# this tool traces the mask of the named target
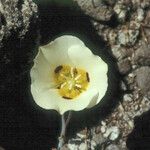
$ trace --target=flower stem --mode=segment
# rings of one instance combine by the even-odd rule
[[[65,117],[63,113],[61,120],[62,124],[61,131],[59,139],[59,141],[58,145],[57,150],[60,150],[63,146],[65,142],[65,139],[66,129],[71,117],[71,112],[70,110],[66,121],[65,122]]]

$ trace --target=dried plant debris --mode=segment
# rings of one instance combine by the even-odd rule
[[[150,53],[149,49],[150,41],[150,1],[148,0],[125,0],[114,1],[111,5],[108,0],[104,1],[102,0],[84,1],[76,0],[81,7],[85,13],[89,15],[93,18],[92,22],[99,35],[103,37],[105,41],[107,41],[111,48],[111,52],[117,62],[119,72],[123,75],[123,79],[120,84],[120,88],[124,91],[132,91],[129,93],[124,94],[119,104],[109,116],[99,123],[99,125],[87,131],[84,136],[80,137],[77,134],[75,138],[70,139],[66,145],[65,144],[65,149],[76,150],[98,149],[105,150],[127,150],[126,141],[128,136],[132,131],[134,127],[134,121],[135,117],[139,116],[150,109],[150,76],[149,78],[150,70]],[[106,11],[110,11],[111,9],[112,15],[116,14],[116,26],[111,27],[106,24],[102,24],[94,20],[98,19],[108,21],[110,21],[112,16],[109,17],[104,15]],[[106,10],[102,10],[101,8],[110,8]],[[105,11],[102,14],[101,11]],[[93,2],[95,4],[93,7]],[[91,133],[89,137],[89,132]]]
[[[37,5],[31,0],[24,0],[22,4],[19,3],[19,0],[0,0],[0,42],[4,39],[2,38],[6,38],[11,35],[11,32],[20,30],[18,36],[21,37],[25,35],[28,30],[30,22],[31,17],[37,17]]]

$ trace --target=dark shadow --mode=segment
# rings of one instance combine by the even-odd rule
[[[127,146],[129,150],[149,150],[150,148],[150,111],[149,111],[145,113],[141,116],[136,118],[134,122],[135,126],[134,129],[129,136],[127,142]]]
[[[0,106],[0,127],[3,132],[0,132],[0,144],[7,150],[22,150],[26,149],[33,150],[47,150],[57,145],[57,140],[60,129],[60,115],[54,111],[47,111],[40,108],[35,104],[30,92],[30,78],[29,73],[30,69],[33,64],[33,59],[37,52],[38,46],[46,44],[60,35],[67,34],[75,35],[85,42],[86,45],[92,50],[94,54],[101,56],[104,61],[108,63],[109,67],[108,77],[109,86],[106,95],[100,103],[100,104],[91,109],[86,110],[79,112],[74,112],[67,130],[67,136],[70,137],[74,136],[76,132],[86,127],[91,127],[95,125],[108,115],[109,115],[116,106],[120,97],[119,82],[120,78],[119,74],[116,70],[115,60],[111,56],[108,51],[109,47],[107,45],[96,32],[91,24],[89,17],[84,15],[79,9],[68,7],[65,8],[53,6],[47,3],[42,5],[39,3],[40,21],[31,20],[31,27],[24,40],[17,39],[17,33],[15,33],[8,39],[4,42],[4,46],[0,51],[1,64],[0,75],[0,99],[1,97]],[[4,59],[6,56],[7,60]]]
[[[33,63],[33,58],[35,57],[39,43],[39,24],[37,20],[31,20],[31,27],[28,32],[25,38],[21,40],[18,37],[18,31],[14,32],[8,39],[3,39],[3,46],[0,50],[0,131],[1,129],[0,136],[0,146],[4,147],[7,150],[27,150],[25,149],[32,150],[47,150],[51,147],[56,145],[58,135],[59,123],[60,116],[54,111],[47,111],[39,108],[35,103],[32,98],[30,91],[30,79],[29,72],[31,67]]]

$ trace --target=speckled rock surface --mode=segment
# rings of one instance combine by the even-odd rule
[[[76,1],[82,8],[85,12],[85,13],[98,20],[105,21],[111,20],[110,19],[113,15],[114,13],[111,7],[107,7],[106,5],[103,5],[103,1],[98,1],[100,0],[95,1],[89,0],[79,0],[81,1],[76,0]]]
[[[134,58],[134,62],[136,65],[149,66],[150,66],[150,45],[148,44],[142,43],[142,44],[135,52],[133,56],[134,57],[133,60]]]
[[[11,0],[13,1],[7,0],[1,0],[0,3],[0,43],[2,43],[2,40],[5,38],[9,37],[11,34],[11,32],[17,32],[19,29],[18,37],[23,37],[26,33],[27,32],[29,27],[31,17],[32,18],[37,18],[37,5],[31,0],[25,0],[21,2],[18,0]]]
[[[150,83],[149,85],[150,81],[150,67],[148,66],[144,66],[139,68],[136,70],[136,80],[137,84],[144,94],[149,94],[150,97]]]

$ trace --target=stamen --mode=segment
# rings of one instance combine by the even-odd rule
[[[86,72],[87,81],[90,82],[90,80],[88,72]]]
[[[75,84],[76,87],[81,88],[83,87],[79,84]]]
[[[68,81],[68,84],[69,88],[68,86],[69,90],[73,90],[72,89],[74,85],[74,81],[73,80],[69,80],[71,81]]]
[[[68,77],[61,73],[60,76],[64,77],[66,80]]]
[[[69,90],[71,90],[73,85],[72,84],[71,82],[69,85]]]
[[[76,80],[76,83],[81,83],[81,81],[80,80]]]
[[[73,79],[74,77],[74,68],[72,66],[70,70],[71,76]]]
[[[54,78],[56,83],[56,87],[58,90],[58,91],[62,98],[67,99],[73,99],[80,95],[80,94],[86,90],[90,80],[88,72],[87,72],[84,70],[79,68],[75,68],[71,66],[67,65],[61,65],[57,67],[56,68],[54,71]]]
[[[78,80],[81,76],[81,74],[80,74],[76,76],[75,79],[76,80]]]
[[[62,97],[65,99],[72,99],[72,98],[64,96]]]
[[[73,72],[74,70],[74,75],[77,75],[78,72],[76,68],[74,68]]]
[[[56,67],[54,71],[55,73],[59,73],[60,71],[63,67],[61,64],[60,66]]]
[[[62,87],[59,85],[57,85],[56,88],[59,89]]]
[[[61,84],[60,88],[62,88],[68,83],[64,82],[65,83]]]

